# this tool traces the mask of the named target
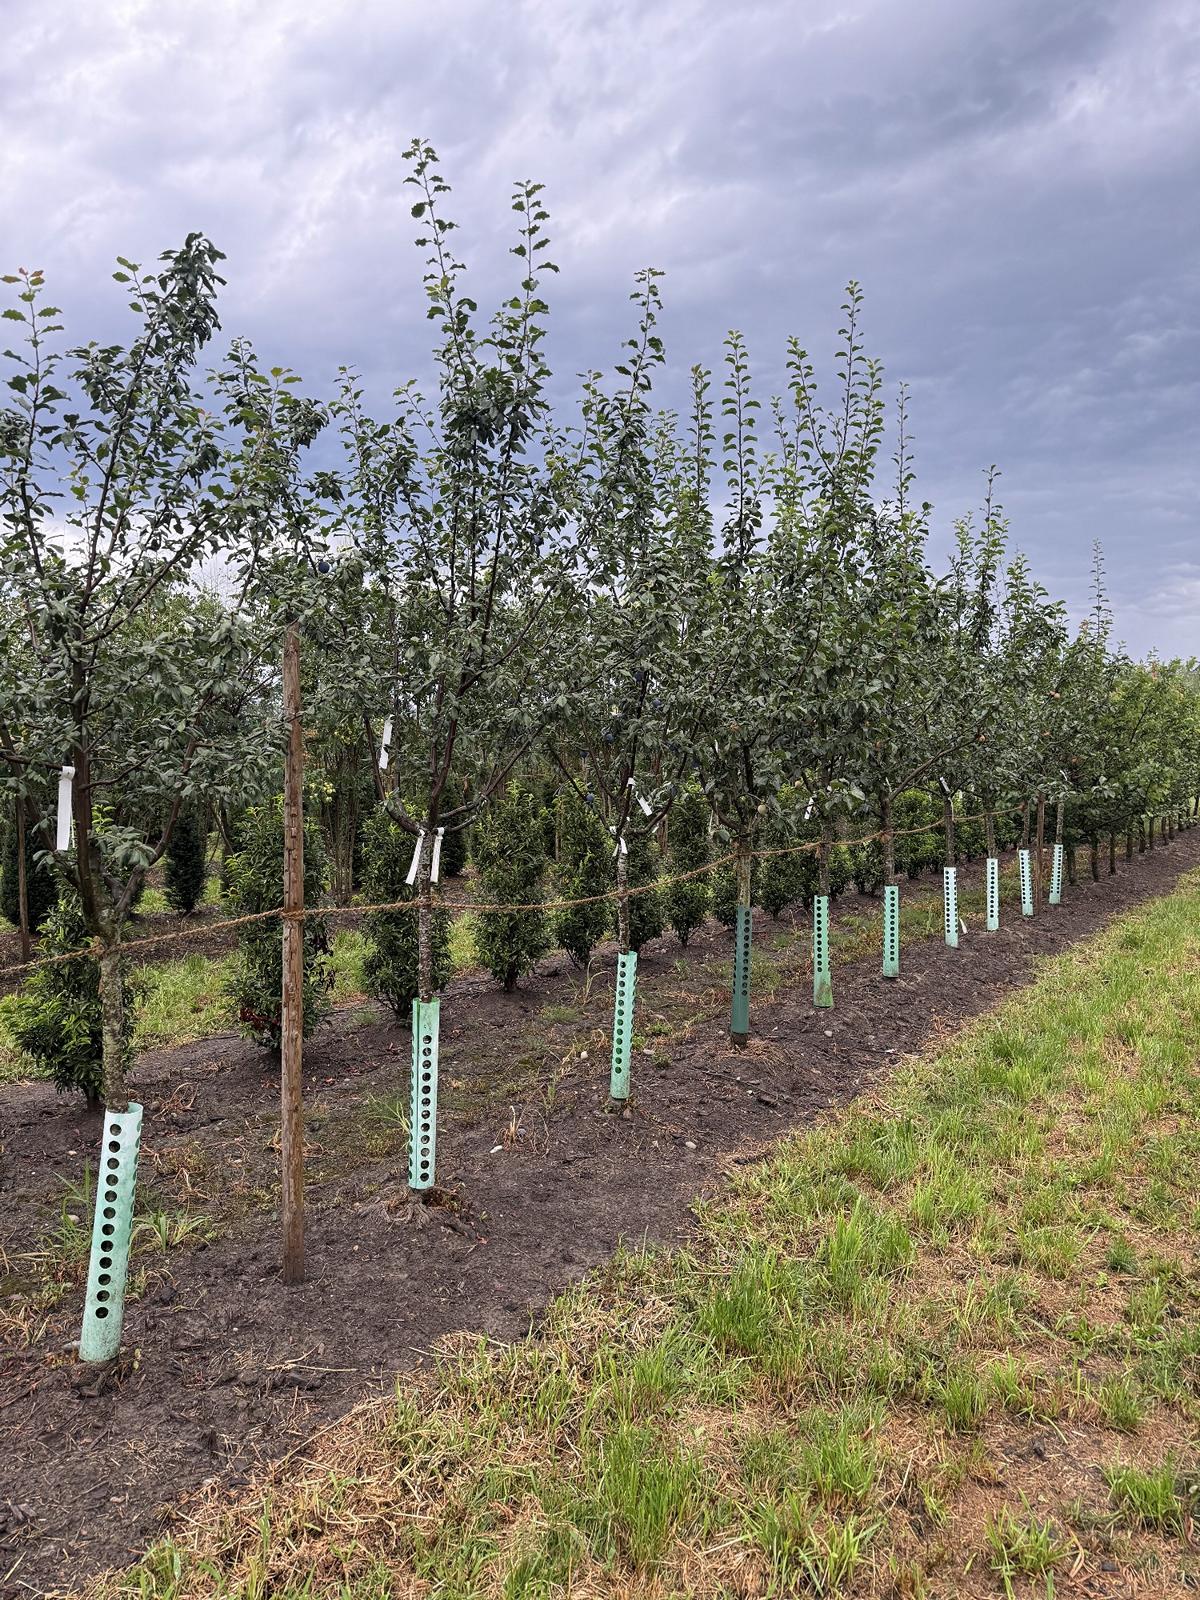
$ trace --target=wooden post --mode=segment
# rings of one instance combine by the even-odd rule
[[[31,953],[31,946],[26,859],[26,830],[25,799],[23,793],[18,793],[16,801],[16,817],[20,946],[22,962],[29,962]]]
[[[282,1274],[285,1285],[304,1281],[304,1169],[302,1071],[303,1012],[303,919],[295,914],[304,910],[304,842],[303,809],[304,746],[300,710],[300,634],[298,622],[290,621],[286,629],[283,659],[283,707],[287,736],[284,790],[284,854],[283,901],[283,945],[281,1025],[281,1184]]]

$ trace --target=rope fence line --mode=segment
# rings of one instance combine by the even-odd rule
[[[417,895],[400,901],[332,906],[313,906],[291,911],[282,907],[211,923],[205,923],[121,943],[119,947],[124,954],[274,920],[304,920],[326,916],[357,917],[380,913],[410,913],[419,909],[421,901]],[[737,862],[741,853],[735,849],[694,869],[622,889],[613,888],[597,895],[521,903],[486,903],[436,898],[434,908],[451,912],[514,914],[572,909],[595,904],[630,899],[692,881]],[[86,957],[97,959],[106,947],[102,941],[94,938],[88,945],[66,952],[0,968],[0,982],[41,969]],[[758,848],[749,852],[751,862],[819,851],[825,846],[823,840],[810,840],[791,845]],[[1025,813],[1023,805],[954,818],[955,827]],[[892,841],[941,831],[945,823],[938,821],[917,827],[889,830]],[[834,846],[854,848],[884,841],[888,833],[884,829],[855,839],[834,839]]]

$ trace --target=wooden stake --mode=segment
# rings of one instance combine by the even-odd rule
[[[304,847],[303,812],[304,744],[300,713],[300,626],[292,620],[286,628],[283,659],[283,706],[287,735],[284,790],[284,913],[283,944],[281,1030],[281,1173],[282,1271],[285,1285],[304,1281],[304,1169],[302,1077],[303,1004],[303,919],[295,914],[304,910]]]

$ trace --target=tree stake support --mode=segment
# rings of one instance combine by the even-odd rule
[[[1049,893],[1049,904],[1057,906],[1062,903],[1063,869],[1064,848],[1061,843],[1055,843],[1053,850],[1050,888]]]
[[[943,868],[943,899],[945,944],[957,949],[959,941],[959,926],[957,884],[957,869],[951,865]]]
[[[615,992],[610,1087],[611,1098],[615,1101],[624,1101],[629,1098],[637,958],[636,951],[619,952]]]
[[[749,1010],[751,979],[751,953],[752,937],[751,910],[739,904],[736,915],[735,953],[730,1032],[734,1043],[742,1047],[748,1040]]]
[[[813,1000],[815,1006],[826,1008],[834,1005],[830,968],[829,935],[829,897],[824,895],[817,895],[813,902]]]
[[[126,1282],[132,1230],[133,1207],[143,1111],[142,1105],[131,1102],[125,1112],[105,1111],[100,1167],[97,1180],[92,1240],[79,1356],[84,1363],[99,1364],[113,1360],[120,1351]]]
[[[433,1187],[435,1180],[440,1000],[436,997],[427,1002],[414,998],[412,1026],[412,1063],[409,1162],[409,1187],[415,1191],[426,1191]]]
[[[1029,849],[1022,848],[1018,853],[1022,914],[1027,917],[1031,917],[1034,913],[1031,860],[1031,853]]]
[[[988,931],[998,931],[1000,926],[1000,883],[999,860],[995,857],[988,857],[986,863],[986,927]]]
[[[883,889],[884,913],[882,974],[886,978],[893,979],[899,976],[900,966],[900,892],[898,884],[886,884]]]

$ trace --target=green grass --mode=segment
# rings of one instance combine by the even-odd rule
[[[321,1438],[310,1463],[229,1505],[223,1501],[106,1592],[174,1600],[201,1596],[381,1600],[404,1591],[477,1598],[563,1595],[1048,1594],[1077,1563],[1116,1589],[1185,1571],[1200,1427],[1200,1142],[1196,1039],[1200,1030],[1200,872],[1169,897],[1129,915],[1097,938],[1047,963],[1038,982],[822,1125],[787,1139],[702,1207],[687,1251],[626,1253],[550,1307],[539,1335],[510,1345],[452,1342],[430,1373]],[[368,1112],[382,1138],[403,1135],[400,1103]]]

